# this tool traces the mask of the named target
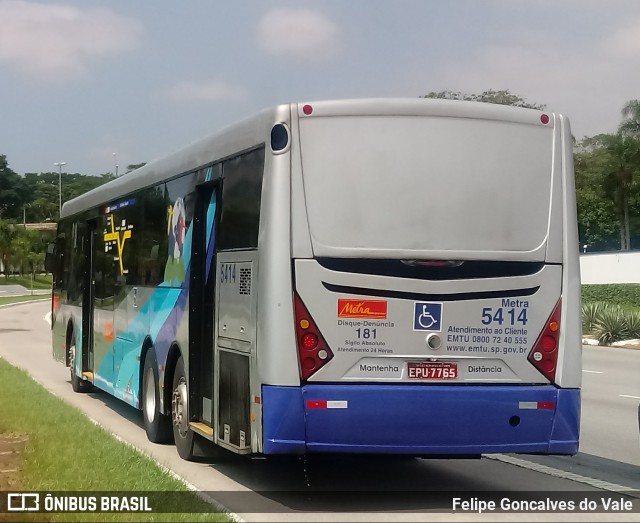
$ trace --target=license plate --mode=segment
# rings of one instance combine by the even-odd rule
[[[441,362],[407,362],[408,378],[411,379],[453,379],[457,377],[457,363]]]

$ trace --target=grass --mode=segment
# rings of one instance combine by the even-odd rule
[[[0,358],[0,396],[1,400],[0,433],[23,434],[29,438],[24,450],[19,480],[23,491],[83,491],[85,496],[106,491],[122,492],[132,496],[154,491],[166,491],[165,498],[170,496],[169,492],[182,492],[181,506],[188,506],[193,513],[153,513],[147,514],[123,513],[39,514],[49,521],[229,521],[226,515],[218,513],[195,494],[188,491],[182,483],[172,478],[151,460],[125,444],[118,441],[106,431],[90,422],[81,412],[71,407],[36,383],[25,373]]]
[[[0,275],[0,285],[21,285],[27,289],[31,289],[32,284],[30,275],[21,276],[17,275],[8,275],[10,276]],[[52,275],[50,274],[42,275],[44,274],[36,274],[33,283],[33,289],[51,289],[52,281]]]

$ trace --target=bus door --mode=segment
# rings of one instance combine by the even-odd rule
[[[189,412],[190,420],[198,430],[211,438],[213,435],[213,418],[214,366],[213,349],[215,308],[214,304],[215,290],[215,253],[218,207],[218,183],[209,183],[197,187],[196,198],[192,227],[192,245],[189,288],[189,378]]]
[[[217,328],[215,358],[217,363],[216,376],[216,407],[217,443],[237,453],[249,453],[251,449],[251,378],[250,371],[252,358],[256,356],[257,295],[254,277],[258,269],[258,251],[221,251],[216,254],[218,279],[217,298]]]
[[[114,297],[116,285],[116,274],[117,250],[109,239],[107,232],[111,227],[109,220],[113,219],[113,215],[107,215],[102,218],[89,224],[92,231],[91,235],[93,246],[92,250],[93,258],[90,262],[92,278],[91,292],[92,296],[90,313],[92,320],[92,339],[88,346],[90,347],[88,355],[88,370],[97,374],[109,383],[114,384],[113,374],[114,368],[107,361],[111,358],[114,339]]]
[[[254,441],[258,451],[258,435],[251,430],[261,422],[260,388],[257,375],[250,372],[256,366],[257,312],[258,239],[262,184],[264,168],[264,148],[259,148],[224,161],[223,165],[220,210],[220,222],[218,240],[216,244],[216,324],[214,346],[215,373],[214,378],[214,425],[216,429],[215,443],[235,452],[243,454],[251,452]]]
[[[94,261],[96,220],[92,220],[84,223],[78,223],[78,236],[82,238],[80,244],[82,247],[82,287],[83,291],[82,300],[82,331],[81,362],[80,376],[84,373],[93,371],[93,357],[94,299]]]

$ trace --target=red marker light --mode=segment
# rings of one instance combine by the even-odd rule
[[[311,115],[313,111],[313,107],[310,105],[304,105],[303,108],[303,113],[306,115]]]
[[[540,119],[543,124],[548,124],[550,120],[549,116],[546,114],[542,114],[544,115],[541,115]]]
[[[315,349],[318,344],[318,338],[315,334],[311,333],[307,333],[302,336],[302,346],[306,349],[311,350]]]
[[[542,337],[540,345],[543,351],[549,352],[555,350],[556,346],[556,340],[553,336],[547,335],[546,335]]]

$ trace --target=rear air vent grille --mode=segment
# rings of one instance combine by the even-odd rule
[[[430,265],[429,260],[416,260],[414,264],[409,260],[372,259],[322,258],[316,258],[321,266],[332,271],[386,276],[424,280],[456,280],[486,278],[514,277],[531,275],[543,270],[544,262],[535,262],[489,261],[473,260],[448,264],[435,262]]]
[[[251,268],[241,268],[239,272],[239,295],[251,295]]]

